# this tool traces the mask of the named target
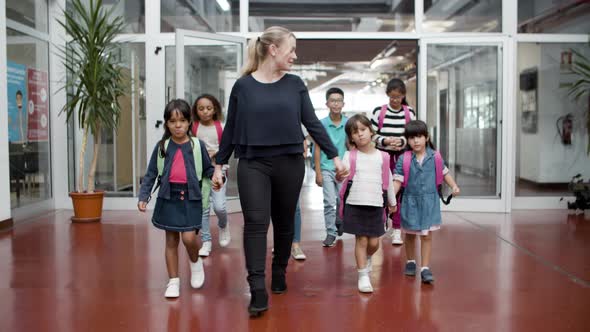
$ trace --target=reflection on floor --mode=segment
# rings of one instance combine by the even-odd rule
[[[572,196],[571,192],[568,188],[568,183],[555,183],[543,184],[530,181],[524,179],[516,178],[516,185],[515,192],[516,196]]]
[[[388,236],[382,239],[382,248],[374,257],[371,277],[375,292],[371,295],[359,294],[356,288],[357,278],[353,257],[354,237],[344,235],[333,248],[322,248],[321,243],[325,235],[320,187],[306,186],[302,195],[303,219],[302,246],[308,258],[302,262],[290,261],[287,279],[289,287],[287,294],[270,296],[270,310],[260,319],[249,319],[246,312],[249,297],[246,283],[241,233],[243,225],[242,214],[231,214],[230,219],[232,241],[229,247],[222,248],[214,241],[212,255],[205,260],[206,282],[201,290],[190,289],[187,255],[181,250],[181,297],[170,302],[162,297],[167,278],[164,260],[164,234],[150,224],[150,215],[132,211],[105,211],[102,223],[73,225],[69,220],[72,211],[60,211],[23,223],[0,235],[0,331],[263,331],[587,331],[590,324],[590,217],[568,215],[566,211],[516,212],[511,214],[443,213],[444,227],[435,235],[432,269],[437,280],[433,286],[423,286],[418,278],[403,277],[404,247],[392,247]],[[213,238],[217,240],[217,229],[213,228]],[[268,247],[273,247],[270,235]],[[270,249],[267,263],[270,268]]]

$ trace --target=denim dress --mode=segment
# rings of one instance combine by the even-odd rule
[[[409,173],[409,181],[403,192],[401,203],[401,220],[402,226],[405,230],[414,231],[420,231],[429,230],[433,226],[440,226],[441,222],[440,202],[436,186],[435,164],[434,151],[428,147],[421,166],[418,162],[414,153],[412,153],[412,159]],[[404,154],[397,161],[394,177],[395,180],[400,180],[404,177],[403,168],[403,164]]]

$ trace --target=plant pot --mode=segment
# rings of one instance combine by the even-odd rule
[[[78,222],[82,223],[91,222],[98,222],[101,220],[104,191],[96,191],[93,193],[88,193],[70,192],[69,195],[72,200],[74,211],[74,216],[71,218],[72,222]]]

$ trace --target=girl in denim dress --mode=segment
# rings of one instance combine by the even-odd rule
[[[197,233],[201,227],[202,207],[202,198],[199,181],[196,172],[193,150],[195,142],[190,134],[192,124],[190,106],[186,101],[178,99],[170,101],[164,110],[165,132],[159,143],[155,146],[145,175],[141,187],[139,196],[138,209],[143,213],[146,209],[152,188],[157,179],[159,188],[157,200],[152,218],[152,222],[154,226],[165,231],[166,246],[165,253],[167,270],[170,278],[165,291],[165,298],[175,298],[179,296],[180,282],[178,274],[178,245],[181,237],[190,260],[191,284],[192,288],[201,288],[205,277],[202,259],[198,256],[199,247],[197,240]],[[203,142],[199,142],[201,154],[203,177],[211,177],[214,170]],[[158,158],[164,157],[163,169],[160,178],[158,168]],[[215,189],[219,191],[219,185],[214,185]]]
[[[405,234],[407,262],[405,268],[405,274],[409,276],[415,276],[416,272],[415,244],[417,235],[420,239],[421,253],[421,278],[423,283],[434,283],[434,277],[429,267],[432,248],[432,242],[433,232],[440,229],[441,223],[440,201],[436,183],[435,151],[429,136],[427,126],[423,121],[415,120],[408,123],[405,128],[405,136],[412,151],[409,172],[409,178],[403,192],[401,208],[401,224]],[[403,162],[406,155],[401,155],[397,162],[394,174],[394,183],[396,194],[401,189],[404,179]],[[449,172],[448,168],[444,167],[442,171],[445,183],[451,187],[453,196],[459,195],[460,190]]]

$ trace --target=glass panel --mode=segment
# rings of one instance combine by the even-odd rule
[[[423,31],[428,32],[500,32],[502,19],[502,0],[491,0],[483,1],[461,0],[452,1],[434,0],[424,0],[424,14]]]
[[[501,132],[497,123],[502,79],[499,75],[499,54],[497,46],[429,45],[427,51],[427,91],[428,99],[427,103],[428,125],[436,147],[440,150],[451,172],[461,187],[462,196],[496,196],[499,191],[500,162],[499,153]]]
[[[124,72],[129,85],[129,90],[127,94],[119,98],[121,109],[120,121],[118,129],[114,131],[103,130],[101,137],[102,143],[100,148],[95,181],[97,189],[105,190],[107,196],[134,196],[139,189],[140,179],[145,173],[147,165],[146,152],[145,92],[145,44],[135,43],[122,45],[120,56],[120,64]],[[91,162],[93,151],[90,143],[85,157],[87,165]]]
[[[50,146],[50,127],[48,55],[48,43],[7,28],[7,75],[8,121],[9,155],[11,206],[14,208],[51,198]]]
[[[518,56],[517,109],[516,134],[517,143],[515,180],[517,196],[560,196],[573,194],[567,186],[574,175],[580,174],[586,182],[590,179],[590,158],[587,153],[589,145],[589,98],[588,93],[577,101],[568,95],[568,86],[582,77],[572,71],[573,64],[583,60],[571,51],[576,50],[590,59],[590,47],[586,44],[532,43],[518,43]]]
[[[123,33],[145,33],[145,0],[103,0],[103,8],[110,11],[114,6],[113,14],[121,16],[126,24]],[[71,0],[67,0],[66,5],[68,9],[71,5]],[[89,0],[82,0],[83,4],[87,5],[89,4]]]
[[[389,31],[414,31],[414,0],[399,0],[395,1],[385,0],[341,0],[336,4],[330,0],[299,0],[295,1],[263,0],[249,0],[249,31],[262,31],[271,26],[280,25],[295,31],[345,31],[366,32]]]
[[[590,1],[556,0],[549,1],[545,0],[520,0],[518,3],[518,33],[578,33],[587,34],[590,29]]]
[[[309,40],[297,40],[297,59],[292,72],[302,78],[308,87],[312,102],[319,118],[328,117],[325,92],[331,87],[339,87],[345,92],[345,104],[343,110],[345,114],[365,113],[370,117],[374,108],[388,102],[388,98],[385,92],[388,81],[393,78],[400,78],[406,82],[408,103],[414,108],[416,104],[416,66],[417,42],[413,40]]]
[[[161,0],[161,32],[174,32],[176,28],[186,29],[195,31],[210,32],[235,32],[239,31],[239,0],[192,0],[188,1],[178,0]]]
[[[6,15],[7,19],[13,20],[19,23],[23,24],[41,32],[48,32],[48,0],[6,0]]]
[[[242,58],[242,44],[213,40],[209,40],[185,36],[185,62],[184,66],[185,74],[185,99],[192,105],[198,96],[205,93],[213,95],[220,101],[225,118],[226,117],[230,91],[235,81],[239,76],[238,59]],[[166,102],[176,98],[175,53],[176,47],[166,47],[166,72],[165,76],[166,86]],[[237,185],[237,159],[231,158],[228,173],[229,180],[226,194],[229,199],[238,196]]]

